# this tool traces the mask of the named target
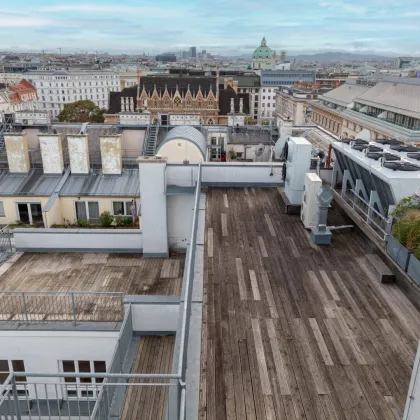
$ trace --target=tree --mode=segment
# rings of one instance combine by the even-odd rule
[[[87,100],[81,100],[65,105],[63,110],[58,116],[59,122],[67,122],[82,123],[86,122],[97,123],[104,123],[104,113],[107,111],[98,107],[94,102]]]

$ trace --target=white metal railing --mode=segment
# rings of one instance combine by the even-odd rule
[[[343,198],[353,209],[358,215],[362,217],[367,224],[371,227],[373,231],[381,240],[385,240],[390,233],[392,225],[392,218],[387,218],[380,213],[374,208],[370,204],[354,191],[348,188],[345,193]]]
[[[82,322],[119,322],[123,321],[124,317],[123,294],[116,292],[26,292],[2,291],[0,294],[0,324],[14,322],[29,324],[39,323],[64,322],[70,322],[76,324]]]

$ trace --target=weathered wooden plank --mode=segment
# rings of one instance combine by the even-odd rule
[[[237,276],[238,280],[239,292],[241,301],[242,300],[247,300],[247,292],[245,282],[245,278],[243,269],[242,260],[241,258],[235,258]]]
[[[229,208],[229,205],[228,198],[227,194],[223,194],[223,196],[224,204],[225,208]]]
[[[325,343],[324,339],[320,330],[317,322],[315,318],[310,318],[309,321],[311,327],[316,341],[320,351],[325,364],[331,366],[335,365],[334,364],[327,347]]]
[[[253,332],[255,349],[259,367],[260,378],[263,394],[267,396],[272,394],[271,388],[266,362],[260,327],[259,319],[252,318],[252,330]]]
[[[321,276],[329,291],[332,297],[335,301],[340,301],[340,297],[337,292],[331,281],[328,276],[328,275],[324,270],[320,270],[320,272]]]
[[[273,225],[269,215],[267,213],[263,215],[265,216],[264,217],[266,222],[271,236],[274,237],[276,236],[276,233]]]
[[[284,361],[279,348],[275,327],[272,319],[266,319],[267,328],[274,360],[276,371],[277,373],[280,390],[281,395],[291,395],[291,391],[288,383],[287,374]]]
[[[227,219],[227,215],[224,213],[222,213],[221,216],[221,222],[222,232],[222,236],[227,237],[228,235]]]
[[[213,228],[208,228],[207,241],[207,245],[206,243],[207,249],[207,257],[209,258],[213,258],[214,253],[213,248]]]
[[[338,336],[335,328],[334,325],[335,320],[331,319],[324,319],[324,324],[325,324],[332,341],[332,342],[337,353],[340,361],[342,365],[350,365],[350,362],[348,358],[344,348]]]
[[[254,270],[249,270],[249,274],[253,293],[254,300],[259,301],[261,300],[260,294],[258,286],[257,278]]]
[[[268,254],[266,248],[263,237],[262,236],[258,236],[258,240],[262,257],[267,258],[268,258]]]

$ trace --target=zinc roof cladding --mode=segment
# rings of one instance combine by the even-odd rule
[[[60,196],[103,196],[110,197],[114,196],[127,197],[139,197],[140,191],[139,173],[138,169],[124,169],[121,175],[104,175],[101,170],[98,170],[85,175],[75,175],[71,174],[63,186],[60,192]]]
[[[44,175],[42,169],[31,169],[28,174],[12,174],[8,169],[4,169],[0,171],[0,196],[24,196],[49,197],[54,191],[61,179],[63,175]]]

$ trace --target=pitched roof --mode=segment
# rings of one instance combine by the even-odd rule
[[[345,83],[345,84],[322,95],[321,99],[330,100],[335,103],[342,106],[346,106],[355,100],[354,99],[362,95],[370,89],[371,89],[371,86],[358,85],[350,83]]]
[[[420,85],[401,83],[400,84],[397,78],[394,82],[381,82],[368,90],[356,98],[356,101],[363,104],[375,107],[384,108],[392,112],[400,113],[415,118],[420,118]]]

